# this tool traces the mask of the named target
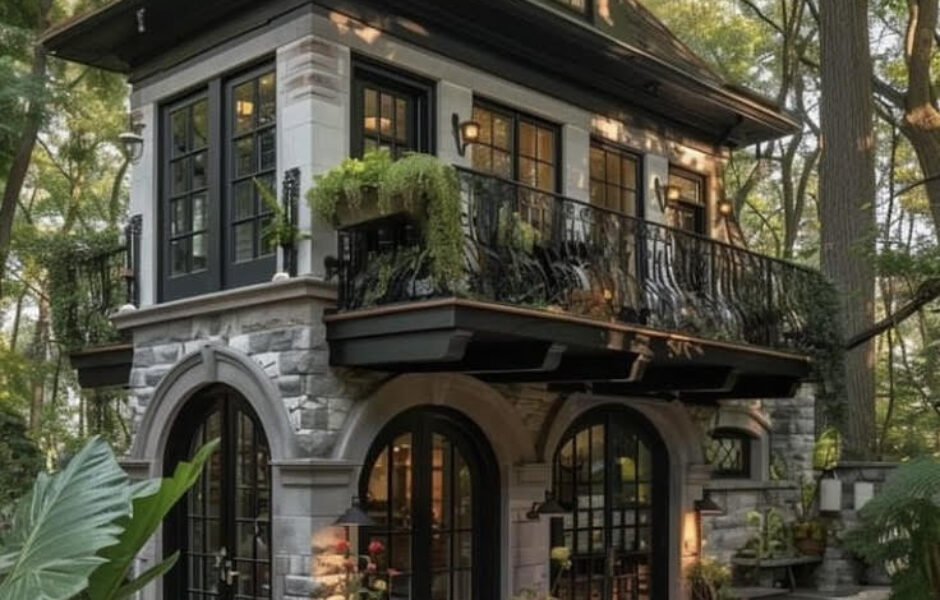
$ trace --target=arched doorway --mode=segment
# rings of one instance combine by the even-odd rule
[[[605,406],[593,410],[580,417],[567,431],[557,447],[553,463],[554,496],[570,512],[563,517],[561,531],[554,527],[552,545],[566,545],[572,551],[572,568],[563,574],[557,591],[561,600],[660,600],[666,597],[669,526],[668,503],[668,456],[663,442],[650,423],[638,413],[621,406]]]
[[[377,525],[364,531],[360,543],[364,545],[373,540],[380,540],[387,549],[378,566],[381,571],[391,567],[401,573],[392,580],[390,599],[415,600],[469,600],[498,597],[500,475],[491,449],[480,429],[454,410],[435,407],[419,407],[407,411],[392,420],[380,433],[370,450],[360,482],[360,493],[367,511]]]
[[[197,393],[179,413],[170,435],[164,464],[166,473],[171,473],[179,461],[188,459],[204,443],[215,438],[221,438],[220,449],[211,458],[198,482],[174,509],[164,525],[164,555],[180,550],[180,557],[175,567],[164,580],[164,597],[168,600],[232,600],[236,598],[250,600],[271,600],[271,500],[270,449],[260,422],[245,399],[229,387],[216,385]]]

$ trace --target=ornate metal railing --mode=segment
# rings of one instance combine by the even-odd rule
[[[391,217],[340,231],[340,310],[348,310],[371,305],[455,295],[624,322],[705,337],[778,348],[804,350],[808,348],[807,324],[813,296],[822,279],[816,271],[704,237],[465,169],[458,169],[463,205],[462,225],[465,233],[465,278],[456,289],[440,289],[429,278],[428,259],[418,224],[404,216]]]

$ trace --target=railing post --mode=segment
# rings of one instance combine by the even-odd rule
[[[125,303],[138,307],[140,302],[139,286],[140,274],[140,241],[142,226],[142,215],[138,214],[131,217],[125,227],[125,271],[124,275],[126,291]]]
[[[288,224],[295,232],[298,226],[298,203],[300,184],[300,169],[295,167],[284,172],[282,183],[282,209],[286,214]],[[283,264],[281,269],[292,277],[297,276],[297,240],[290,240],[281,242]]]

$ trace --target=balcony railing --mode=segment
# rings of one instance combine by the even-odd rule
[[[453,295],[674,331],[701,337],[804,352],[810,349],[809,313],[822,276],[813,270],[762,255],[732,245],[539,190],[518,183],[459,168],[465,240],[465,279],[457,289],[439,289],[429,277],[429,258],[420,233],[420,225],[403,215],[354,226],[340,232],[340,310]]]

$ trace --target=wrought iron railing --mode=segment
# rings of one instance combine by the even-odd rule
[[[62,269],[63,280],[56,285],[63,300],[63,319],[61,337],[71,350],[87,349],[119,342],[123,339],[111,324],[110,317],[124,304],[139,305],[139,285],[141,217],[137,215],[131,218],[124,230],[123,244],[116,240],[113,247],[87,255],[81,255]]]
[[[367,306],[453,295],[545,309],[687,333],[692,335],[783,349],[808,350],[807,326],[814,294],[822,280],[815,271],[722,242],[543,191],[519,183],[458,168],[463,207],[462,223],[465,235],[465,278],[455,290],[433,285],[419,224],[401,214],[340,231],[340,310],[349,310]]]

